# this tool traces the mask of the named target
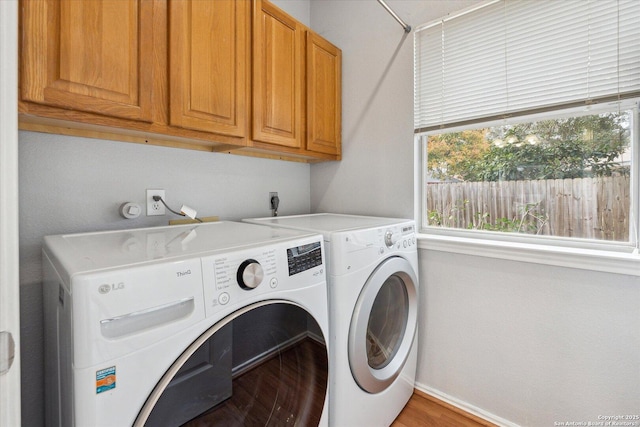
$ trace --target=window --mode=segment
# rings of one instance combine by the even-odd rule
[[[499,239],[514,236],[518,239],[542,239],[562,245],[606,243],[607,247],[633,248],[638,245],[638,173],[640,71],[640,2],[633,0],[525,1],[517,0],[498,0],[418,28],[415,35],[415,132],[422,145],[422,189],[421,220],[423,231]]]
[[[637,141],[637,135],[632,132],[632,124],[637,118],[637,107],[620,111],[616,110],[593,114],[573,115],[561,118],[550,118],[462,130],[457,132],[427,133],[426,138],[425,202],[426,225],[433,227],[521,233],[530,235],[564,237],[623,242],[635,240],[632,234],[634,223],[630,221],[631,203],[631,140]]]

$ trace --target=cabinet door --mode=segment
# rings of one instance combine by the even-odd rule
[[[258,0],[254,1],[253,68],[253,140],[290,147],[303,147],[304,131],[304,89],[304,34],[305,30],[302,25],[267,1]]]
[[[247,123],[250,69],[250,0],[218,0],[212,1],[190,0],[188,1],[172,1],[170,12],[170,123],[175,126],[241,137],[246,135]]]
[[[152,51],[152,38],[153,6],[151,0],[25,0],[21,2],[22,14],[21,96],[22,100],[77,110],[98,113],[109,116],[145,121],[151,121]]]
[[[339,154],[341,150],[341,51],[330,43],[313,32],[307,32],[307,80],[306,85],[307,93],[307,150],[330,154]]]

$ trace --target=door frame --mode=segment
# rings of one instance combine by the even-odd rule
[[[14,339],[14,359],[7,372],[0,376],[0,425],[21,426],[20,348],[19,262],[18,197],[18,114],[17,110],[18,94],[18,1],[0,1],[0,220],[0,331],[9,332]]]

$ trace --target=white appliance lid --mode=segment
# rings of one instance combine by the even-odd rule
[[[285,227],[291,229],[319,232],[326,235],[331,233],[345,231],[389,226],[414,221],[409,219],[390,218],[324,213],[317,214],[301,215],[278,217],[270,217],[250,219],[244,220],[251,223]]]
[[[244,223],[223,221],[208,223],[158,227],[88,233],[70,234],[66,235],[46,236],[44,250],[47,255],[53,258],[72,276],[73,274],[117,267],[124,267],[147,262],[169,261],[173,259],[181,259],[249,247],[256,247],[310,235],[312,233],[293,230],[280,229]]]

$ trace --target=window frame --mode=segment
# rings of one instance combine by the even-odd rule
[[[576,268],[640,276],[640,242],[638,236],[640,228],[640,98],[624,101],[579,107],[528,115],[510,119],[484,122],[415,134],[415,183],[416,195],[415,218],[419,226],[419,248],[424,249],[542,264]],[[546,119],[554,119],[579,115],[596,114],[614,109],[633,110],[631,124],[630,217],[630,242],[605,241],[588,239],[530,235],[517,233],[458,229],[428,226],[426,209],[427,157],[427,139],[429,135]]]

